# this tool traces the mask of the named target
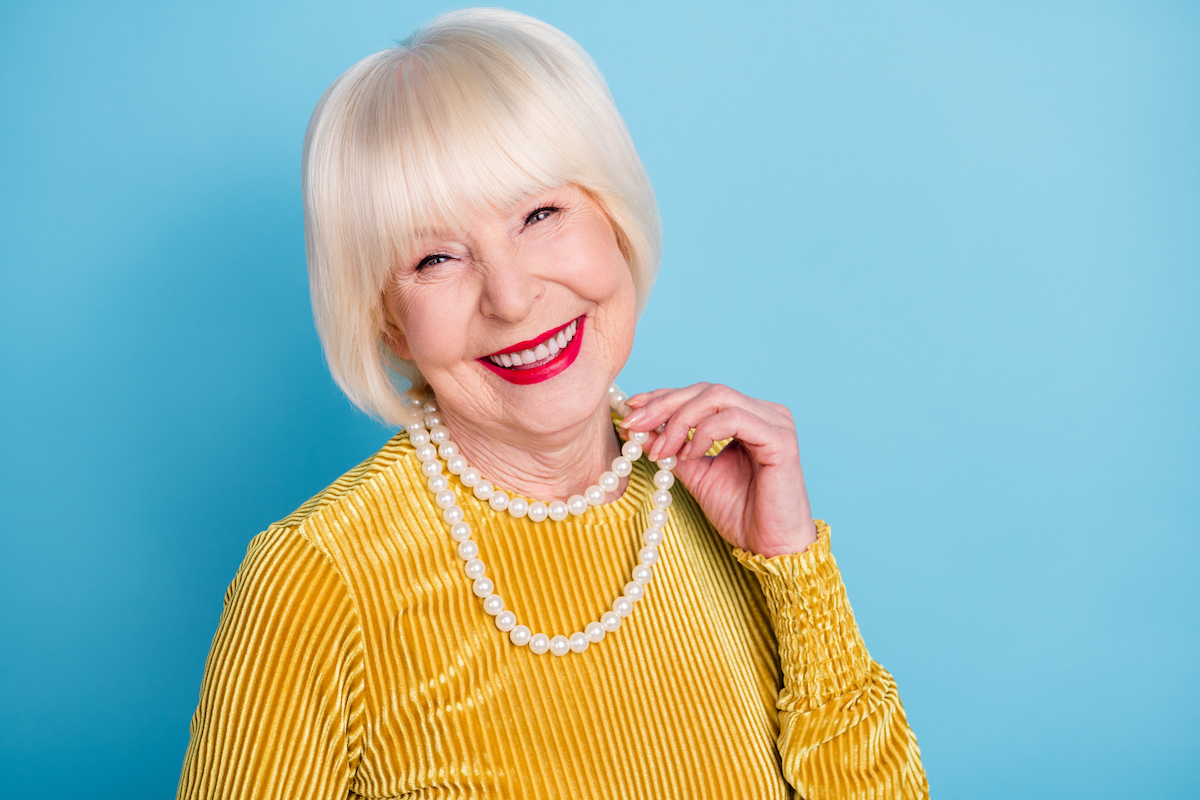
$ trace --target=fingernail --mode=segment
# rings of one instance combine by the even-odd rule
[[[625,417],[620,423],[620,427],[624,428],[628,428],[644,416],[643,411],[634,411],[634,412]]]

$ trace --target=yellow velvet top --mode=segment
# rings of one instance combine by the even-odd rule
[[[720,537],[679,482],[652,583],[620,628],[581,653],[539,655],[510,643],[475,595],[404,433],[253,542],[229,589],[208,660],[178,791],[178,798],[791,798],[915,798],[929,795],[917,745],[890,674],[870,659],[853,617],[822,521],[818,540],[803,554],[766,558],[733,548]],[[568,634],[599,618],[628,581],[646,527],[653,466],[642,457],[620,499],[565,521],[533,523],[493,510],[450,477],[498,593],[532,631]]]

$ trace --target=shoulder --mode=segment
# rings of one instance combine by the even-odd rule
[[[304,527],[311,519],[325,515],[338,506],[353,502],[357,495],[369,494],[378,483],[399,471],[412,473],[413,461],[412,454],[414,449],[404,431],[394,436],[377,452],[358,465],[341,476],[322,491],[308,500],[288,516],[275,524],[280,527]]]
[[[426,524],[429,510],[436,511],[427,495],[426,482],[406,433],[395,435],[383,448],[349,471],[291,513],[254,538],[230,591],[237,590],[239,582],[277,583],[291,575],[303,575],[319,592],[326,572],[341,582],[357,603],[371,589],[375,567],[402,557],[394,551],[397,540],[418,541],[430,537],[433,526]]]

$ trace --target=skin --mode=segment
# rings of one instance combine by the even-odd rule
[[[606,391],[630,355],[636,322],[636,299],[631,276],[610,222],[598,204],[580,188],[568,185],[536,193],[513,207],[484,211],[451,228],[430,232],[415,243],[413,258],[397,267],[383,294],[388,321],[384,338],[399,357],[415,361],[435,393],[443,421],[467,459],[498,484],[527,497],[549,499],[581,494],[619,453],[619,441],[613,436]],[[652,458],[679,455],[676,477],[691,492],[723,537],[736,546],[766,556],[802,552],[816,537],[804,484],[794,421],[785,407],[751,398],[721,385],[698,384],[682,389],[662,389],[628,399],[633,412],[623,421],[625,431],[649,431],[666,424],[647,446]],[[582,316],[587,316],[579,358],[564,372],[540,384],[514,386],[477,361]],[[735,441],[714,458],[703,455],[713,441],[732,437]],[[696,428],[691,444],[686,441],[689,428]],[[625,480],[609,500],[624,492]]]

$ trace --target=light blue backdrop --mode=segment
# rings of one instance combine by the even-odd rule
[[[663,270],[622,383],[634,390],[715,379],[794,409],[815,510],[834,524],[834,546],[871,653],[896,675],[937,797],[1164,798],[1199,794],[1197,547],[1200,462],[1200,6],[1183,2],[997,2],[733,3],[514,3],[577,37],[604,70],[657,188],[667,236]],[[351,409],[327,377],[309,314],[297,169],[304,124],[321,91],[344,69],[447,7],[430,2],[238,2],[6,3],[0,6],[0,449],[0,794],[159,799],[173,792],[222,595],[251,537],[380,446],[390,434]]]

